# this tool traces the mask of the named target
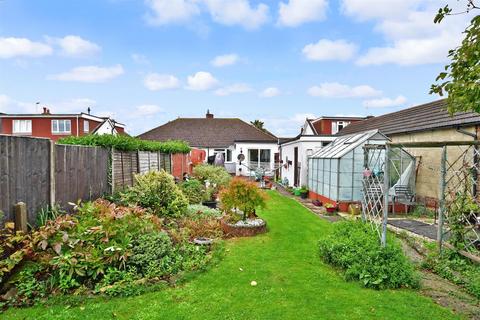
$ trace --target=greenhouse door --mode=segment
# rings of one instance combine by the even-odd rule
[[[295,147],[294,150],[294,186],[299,186],[299,176],[298,155],[298,147]]]

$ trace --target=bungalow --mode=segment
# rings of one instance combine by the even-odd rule
[[[290,186],[298,186],[307,185],[307,176],[308,170],[307,161],[308,157],[335,139],[335,134],[352,123],[366,119],[361,117],[330,117],[324,116],[314,119],[306,119],[301,129],[300,133],[296,137],[288,139],[282,139],[280,142],[281,166],[281,176],[284,183]]]
[[[267,131],[258,128],[237,118],[216,118],[208,111],[205,118],[178,118],[165,124],[139,135],[141,139],[161,141],[174,140],[183,140],[189,143],[190,146],[196,149],[204,150],[206,154],[206,161],[213,156],[220,154],[224,156],[226,170],[233,174],[248,176],[254,174],[255,171],[261,168],[265,170],[266,174],[273,175],[275,170],[275,160],[278,155],[278,138]]]
[[[480,114],[472,112],[463,112],[450,115],[446,108],[446,100],[439,100],[429,103],[423,104],[380,116],[371,118],[349,125],[337,134],[333,144],[341,145],[342,141],[351,144],[353,140],[348,141],[348,138],[357,139],[359,146],[364,143],[360,137],[366,137],[380,139],[383,135],[393,143],[403,144],[413,142],[429,142],[468,141],[477,140],[480,132]],[[415,159],[416,167],[414,173],[416,199],[438,199],[440,175],[441,148],[406,148],[402,148]],[[337,186],[333,182],[321,176],[311,173],[309,177],[309,185],[318,192],[312,193],[312,197],[328,198],[335,201],[342,198],[342,194],[337,200],[337,194],[326,195],[326,191],[330,192],[332,186]],[[350,178],[354,183],[354,188],[362,178],[362,162],[353,172]],[[352,195],[349,199],[353,202],[361,200],[361,194],[358,188],[354,189]],[[309,161],[309,172],[317,172],[320,168],[317,161]],[[452,149],[449,153],[453,160],[462,153],[462,148]],[[326,155],[320,151],[309,159],[326,159]],[[318,167],[310,169],[316,162]],[[361,151],[357,148],[359,158]],[[343,169],[335,169],[341,173]]]
[[[67,114],[52,114],[48,108],[44,107],[42,114],[8,114],[0,113],[0,134],[16,135],[48,138],[56,141],[61,138],[68,136],[81,136],[89,134],[125,134],[125,125],[107,117],[102,117],[94,116],[89,113]]]

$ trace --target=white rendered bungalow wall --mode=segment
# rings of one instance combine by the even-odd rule
[[[208,157],[216,154],[217,153],[223,153],[225,157],[225,167],[229,173],[237,175],[248,176],[254,173],[253,169],[261,166],[268,167],[267,172],[273,174],[275,162],[275,153],[278,153],[279,148],[277,143],[240,142],[227,147],[209,148],[197,148],[206,151],[206,162]],[[244,153],[245,159],[239,166],[238,156],[240,153]],[[256,152],[257,156],[256,159],[252,159]],[[260,161],[267,159],[269,161]]]
[[[298,139],[281,145],[281,156],[283,161],[281,165],[281,175],[282,179],[288,179],[288,185],[294,187],[294,151],[297,146],[298,149],[299,175],[299,185],[297,186],[307,185],[308,181],[307,179],[308,175],[308,157],[319,151],[322,147],[335,139],[335,137],[323,136],[325,137],[313,136],[302,136]]]

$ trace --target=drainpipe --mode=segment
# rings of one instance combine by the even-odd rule
[[[77,128],[76,132],[77,131],[76,135],[78,138],[79,134],[79,118],[77,114],[76,119],[76,128],[77,126],[76,130]]]

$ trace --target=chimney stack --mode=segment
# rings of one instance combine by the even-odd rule
[[[209,119],[213,119],[214,117],[214,115],[210,113],[209,109],[208,109],[206,114],[206,118]]]

